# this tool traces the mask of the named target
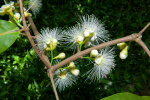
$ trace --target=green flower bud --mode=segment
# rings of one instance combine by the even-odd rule
[[[66,57],[65,53],[61,53],[54,58],[56,59],[62,59]]]

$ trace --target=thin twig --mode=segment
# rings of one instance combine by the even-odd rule
[[[22,33],[20,33],[20,35],[27,36],[26,34]]]
[[[19,0],[20,4],[20,9],[23,22],[23,26],[25,30],[27,36],[33,48],[39,57],[48,69],[49,68],[52,67],[46,62],[48,61],[44,61],[46,60],[42,58],[42,55],[41,55],[36,47],[36,46],[33,40],[31,35],[30,34],[29,29],[26,23],[26,20],[24,15],[23,4],[23,0]]]
[[[1,35],[4,34],[12,33],[16,32],[20,32],[24,31],[23,27],[22,29],[15,30],[7,31],[9,32],[0,33]]]
[[[134,41],[137,43],[142,47],[149,57],[150,57],[150,51],[143,41],[139,38],[138,38]]]
[[[31,27],[33,31],[35,36],[39,34],[39,33],[33,21],[31,16],[29,16],[27,17],[29,22],[31,23]]]
[[[142,34],[150,25],[150,23],[149,23],[137,34],[141,35],[142,35]]]

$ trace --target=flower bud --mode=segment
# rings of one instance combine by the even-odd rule
[[[121,50],[125,48],[127,45],[125,42],[121,42],[123,43],[118,43],[117,45]]]
[[[84,31],[83,35],[84,33],[84,37],[93,37],[94,33],[92,30],[87,30],[85,31]]]
[[[55,39],[53,39],[52,42],[52,48],[50,49],[54,50],[56,47],[58,43],[59,42]]]
[[[56,59],[61,59],[65,58],[65,53],[61,53],[54,58]]]
[[[68,67],[71,68],[75,68],[75,66],[74,62],[70,62]]]
[[[0,15],[2,15],[2,16],[6,14],[11,14],[9,15],[13,16],[14,2],[10,2],[9,4],[3,5],[0,9]]]
[[[119,57],[122,59],[126,59],[128,55],[128,46],[126,46],[120,53]]]
[[[18,21],[20,18],[20,13],[15,13],[14,16]]]
[[[94,50],[91,51],[90,56],[91,57],[96,57],[98,55],[98,51],[94,49]]]
[[[73,69],[75,68],[71,69],[70,71],[73,75],[78,76],[80,72],[80,70],[78,69]]]
[[[95,62],[98,66],[99,65],[103,62],[103,56],[100,56],[95,58]]]
[[[84,39],[84,37],[82,36],[78,36],[76,37],[76,41],[78,44],[82,44]]]
[[[29,14],[26,10],[24,13],[25,17],[32,16],[30,12]]]

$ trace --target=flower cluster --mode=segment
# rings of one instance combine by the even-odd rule
[[[65,57],[65,53],[62,52],[57,55],[58,56],[53,57],[53,52],[56,48],[59,43],[62,44],[66,43],[69,44],[73,44],[69,46],[71,47],[69,48],[75,48],[80,47],[80,51],[81,50],[83,45],[86,47],[89,46],[99,44],[99,43],[107,40],[108,38],[107,32],[104,27],[102,23],[93,15],[86,15],[82,17],[80,17],[80,21],[76,26],[68,28],[67,30],[63,31],[58,28],[51,29],[47,28],[43,28],[41,31],[42,34],[41,34],[36,37],[37,43],[38,46],[40,50],[50,51],[51,53],[50,58],[51,56],[51,66],[53,62],[53,60],[66,58]],[[93,61],[94,65],[94,67],[85,74],[87,76],[87,80],[91,80],[91,82],[95,82],[96,81],[101,82],[99,81],[112,71],[112,67],[113,69],[115,65],[114,62],[114,53],[112,49],[110,51],[108,48],[101,50],[99,52],[96,50],[92,50],[90,54],[90,57],[86,57]],[[74,62],[70,62],[68,66],[61,68],[58,69],[55,73],[55,84],[59,91],[63,91],[64,89],[73,85],[74,84],[75,84],[78,74],[79,76],[80,70],[75,66]]]
[[[36,37],[38,44],[38,48],[39,46],[40,50],[44,50],[44,48],[47,52],[48,51],[54,50],[59,42],[57,41],[60,41],[62,39],[62,35],[60,35],[60,32],[61,30],[57,28],[51,29],[47,28],[43,28],[41,31],[42,34],[41,34]]]
[[[76,78],[77,80],[76,76],[78,76],[80,72],[79,69],[77,69],[74,63],[75,62],[70,62],[70,63],[67,67],[63,68],[60,69],[55,72],[55,81],[54,79],[55,83],[56,86],[60,92],[64,90],[64,89],[69,87],[76,83]]]
[[[92,60],[94,64],[94,67],[88,71],[85,75],[87,75],[87,80],[91,80],[91,82],[100,82],[101,79],[105,77],[111,72],[112,68],[116,67],[115,66],[114,59],[115,55],[114,57],[114,53],[113,49],[106,48],[101,50],[100,50],[99,54],[97,50],[92,50],[90,55]]]
[[[82,17],[80,17],[80,22],[75,26],[67,29],[69,30],[65,31],[64,32],[66,43],[71,43],[73,44],[69,47],[71,48],[75,48],[79,46],[81,50],[82,45],[86,46],[84,47],[95,45],[100,43],[101,42],[108,40],[109,35],[105,34],[107,33],[107,29],[106,31],[105,28],[102,22],[97,19],[94,15],[86,15]]]

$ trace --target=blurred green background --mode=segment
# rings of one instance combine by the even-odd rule
[[[105,24],[106,28],[111,36],[111,39],[119,38],[130,34],[139,32],[150,20],[150,0],[42,0],[42,7],[39,14],[33,18],[37,26],[38,30],[42,29],[44,27],[51,27],[49,28],[61,27],[64,29],[70,26],[74,26],[78,20],[80,15],[93,14]],[[14,44],[6,51],[0,55],[0,100],[38,100],[36,99],[45,100],[55,100],[55,98],[51,85],[49,78],[44,70],[44,66],[35,53],[26,37],[20,36]],[[59,91],[60,100],[98,100],[107,96],[117,93],[126,91],[140,95],[150,95],[150,59],[141,47],[137,43],[131,42],[127,44],[130,46],[128,59],[122,61],[118,56],[120,51],[116,46],[116,66],[107,78],[103,79],[100,83],[91,84],[85,83],[85,78],[79,76],[79,78],[76,85],[73,86],[60,93]],[[81,74],[86,72],[88,68],[91,68],[91,64],[84,66],[84,64],[90,62],[85,60],[78,60],[78,65],[81,70]],[[150,33],[149,29],[144,33],[142,39],[150,49]],[[66,50],[68,49],[60,46],[56,52],[63,51],[68,52],[66,56],[70,56],[73,54],[71,50]],[[8,16],[4,16],[0,18],[1,19],[8,19]],[[5,3],[1,0],[0,3],[2,5]],[[108,84],[112,81],[112,85]]]

